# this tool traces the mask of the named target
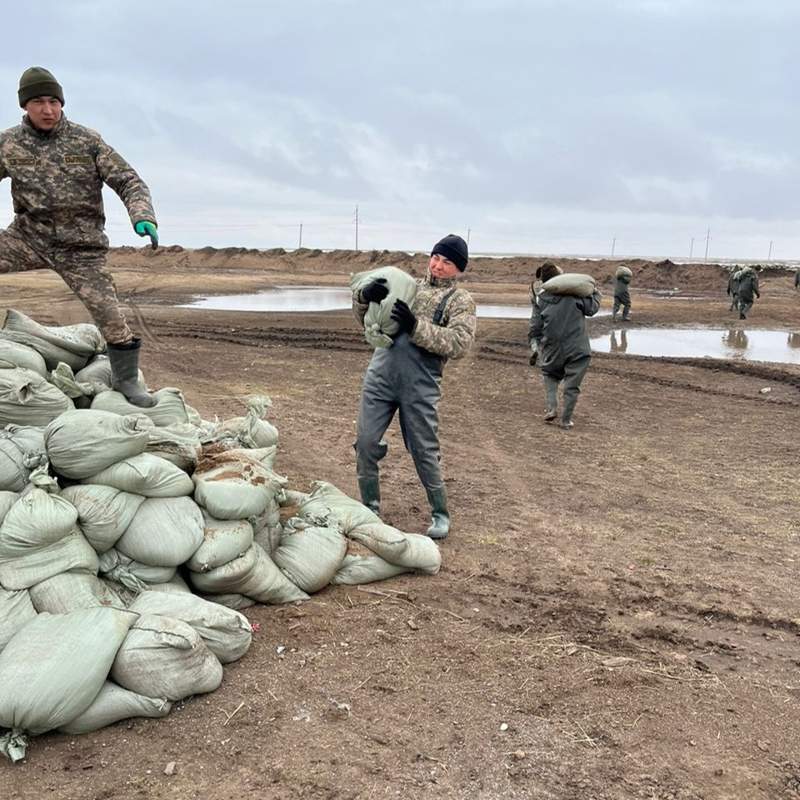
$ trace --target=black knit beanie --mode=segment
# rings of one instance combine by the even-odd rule
[[[452,261],[462,273],[466,268],[468,263],[468,246],[464,239],[457,235],[453,234],[449,234],[436,243],[431,252],[431,255],[439,254]]]
[[[65,103],[63,89],[51,72],[41,67],[29,67],[22,75],[19,82],[18,96],[20,105],[23,109],[28,101],[37,97],[46,96],[55,97],[61,102],[62,107]]]

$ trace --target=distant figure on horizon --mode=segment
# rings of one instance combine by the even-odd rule
[[[112,372],[112,387],[123,394],[131,404],[151,408],[157,401],[138,383],[138,361],[141,339],[135,338],[120,309],[114,282],[105,265],[109,242],[104,232],[105,218],[102,194],[103,183],[113,188],[125,205],[137,235],[149,236],[154,247],[158,241],[157,226],[149,189],[132,167],[94,131],[70,121],[63,115],[64,91],[51,72],[41,67],[30,67],[20,76],[17,101],[26,112],[21,124],[0,133],[0,180],[9,176],[15,217],[7,229],[0,231],[0,274],[43,269],[53,269],[81,300],[106,340]]]
[[[411,455],[431,508],[431,524],[426,534],[433,539],[445,539],[451,529],[446,490],[441,471],[438,431],[438,409],[443,371],[447,360],[463,357],[474,342],[476,327],[476,305],[469,292],[456,284],[468,265],[468,246],[460,236],[449,234],[433,246],[426,276],[418,280],[416,294],[410,306],[398,298],[390,315],[400,326],[391,346],[375,348],[364,378],[355,443],[358,483],[362,502],[377,514],[380,510],[379,461],[385,457],[388,447],[383,437],[397,411],[404,443]],[[386,278],[378,278],[353,295],[353,311],[362,326],[370,303],[381,303],[389,294]]]
[[[794,282],[794,288],[799,290],[800,286],[800,268],[798,268],[795,273]]]
[[[629,321],[631,302],[629,290],[629,285],[632,278],[632,272],[628,267],[620,266],[616,271],[614,283],[614,291],[612,315],[612,320],[616,321],[620,306],[623,310],[622,317],[622,321]]]

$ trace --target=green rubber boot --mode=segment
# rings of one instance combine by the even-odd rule
[[[119,345],[107,344],[107,350],[112,372],[112,388],[125,396],[129,403],[144,408],[156,406],[157,399],[147,393],[138,380],[138,370],[139,352],[141,345],[141,339],[133,339],[131,342]]]
[[[358,482],[362,503],[380,517],[380,487],[378,478],[358,478]]]
[[[450,528],[450,519],[447,504],[447,499],[446,490],[443,485],[440,489],[426,490],[432,513],[432,523],[426,533],[432,539],[445,539],[448,535]]]

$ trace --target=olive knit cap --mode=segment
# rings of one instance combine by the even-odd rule
[[[23,109],[28,101],[37,97],[46,96],[56,97],[60,102],[62,106],[65,104],[64,99],[63,89],[51,72],[41,67],[30,67],[23,72],[19,82],[18,96],[20,105]]]
[[[458,269],[462,272],[466,269],[468,262],[468,247],[464,239],[457,235],[453,234],[449,234],[436,243],[432,249],[431,256],[439,254],[453,262]]]

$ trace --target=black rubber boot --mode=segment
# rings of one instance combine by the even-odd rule
[[[447,504],[447,499],[446,490],[443,485],[440,489],[430,490],[426,490],[432,513],[432,523],[427,531],[427,535],[432,539],[443,539],[447,537],[450,529],[450,519]]]
[[[138,381],[138,370],[139,352],[141,345],[141,339],[134,339],[129,343],[117,345],[108,344],[107,349],[112,371],[112,388],[125,396],[129,403],[145,409],[156,405],[157,399],[148,394]]]
[[[380,517],[380,487],[378,478],[358,478],[358,482],[362,503]]]

